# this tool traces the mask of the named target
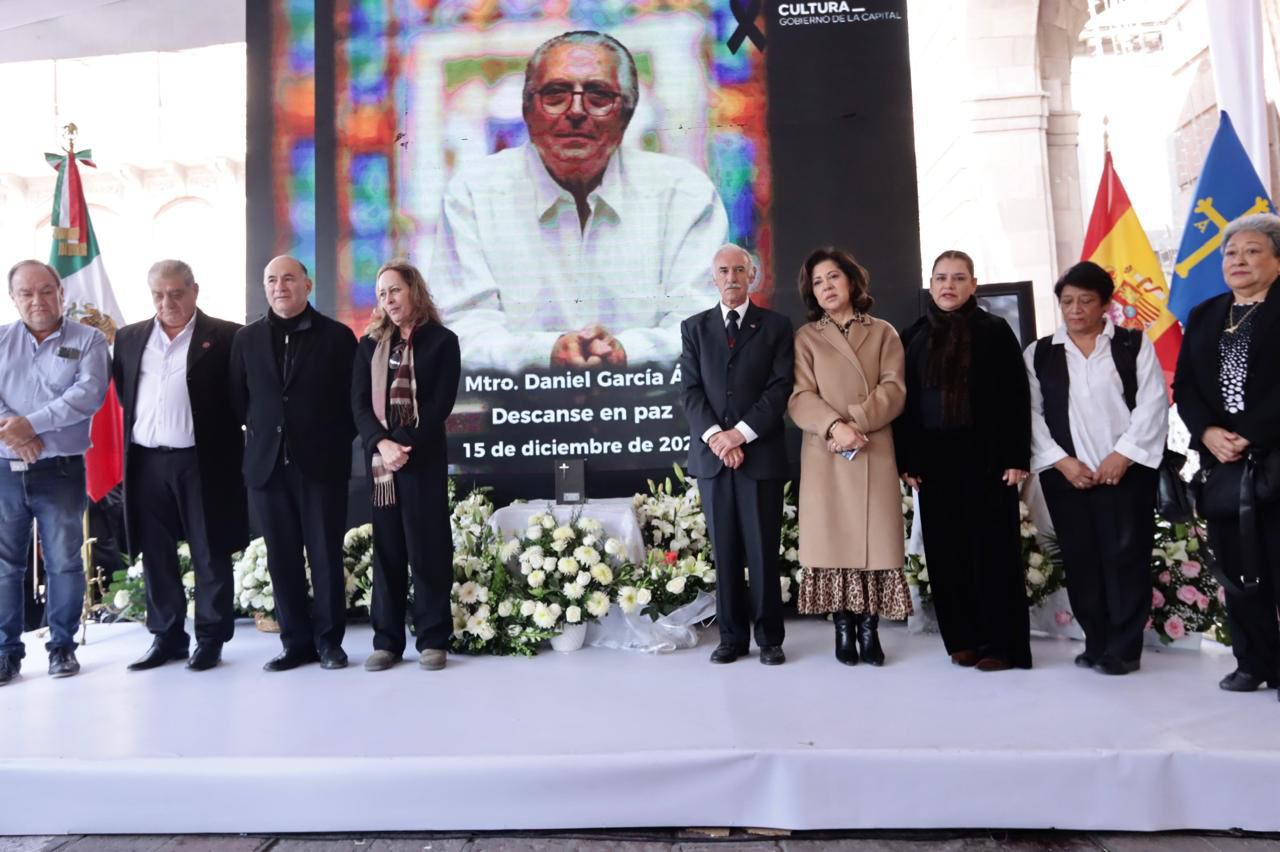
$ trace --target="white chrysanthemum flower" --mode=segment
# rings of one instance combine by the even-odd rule
[[[603,591],[595,591],[587,599],[586,606],[588,613],[594,617],[599,618],[604,616],[608,611],[610,607],[610,599]]]
[[[617,538],[610,538],[606,540],[604,547],[606,554],[617,557],[622,554],[624,549],[622,544]]]
[[[511,600],[504,600],[499,603],[497,610],[499,617],[504,618],[510,617],[514,609]]]
[[[576,576],[580,568],[578,560],[572,557],[563,557],[558,560],[557,567],[558,572],[563,575],[572,575]]]
[[[575,605],[571,605],[564,612],[566,622],[572,624],[580,623],[582,619],[582,613],[581,608]]]
[[[457,597],[460,603],[467,605],[477,602],[479,589],[476,583],[471,580],[459,586],[457,593]]]
[[[541,538],[542,532],[542,528],[539,526],[532,526],[532,525],[527,528],[525,535],[526,539],[533,541],[537,541]]]
[[[622,612],[629,614],[635,611],[639,603],[638,596],[638,591],[635,587],[629,586],[624,586],[619,589],[617,596],[617,602]]]
[[[122,589],[115,593],[113,600],[113,604],[116,609],[123,610],[127,608],[131,602],[131,595],[128,590]]]
[[[686,579],[684,576],[675,576],[666,583],[666,590],[673,594],[681,594],[685,591]]]
[[[599,553],[592,547],[584,545],[574,549],[574,559],[578,562],[589,566],[598,563],[601,559]]]
[[[529,573],[527,580],[528,584],[531,588],[538,588],[543,585],[546,575],[544,571],[540,570],[536,570]]]
[[[553,541],[570,541],[576,537],[575,531],[570,526],[562,526],[555,528],[552,532],[552,537]]]
[[[564,552],[570,547],[571,543],[568,539],[559,539],[551,542],[551,548],[555,553],[560,554]]]
[[[636,602],[640,605],[646,605],[650,603],[652,599],[652,594],[650,590],[646,588],[641,588],[636,591]]]
[[[540,560],[544,559],[544,549],[539,545],[533,545],[522,552],[520,558],[522,562],[527,561],[534,564],[540,564]]]
[[[608,585],[613,582],[614,576],[611,568],[606,564],[601,561],[590,567],[590,576],[603,585]]]
[[[509,539],[501,548],[499,554],[502,561],[507,562],[514,558],[520,551],[521,545],[519,539]]]
[[[562,588],[562,592],[569,600],[579,600],[585,594],[585,590],[583,586],[579,585],[575,582],[564,583]]]
[[[534,609],[532,616],[533,623],[542,629],[549,629],[555,626],[557,618],[545,603],[538,603]]]

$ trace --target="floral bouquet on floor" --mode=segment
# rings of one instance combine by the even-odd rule
[[[233,564],[233,586],[234,600],[237,614],[251,616],[260,621],[274,617],[274,601],[271,577],[269,573],[265,540],[260,537],[251,541],[244,551],[235,558]]]
[[[780,572],[782,603],[789,603],[798,592],[803,573],[798,557],[799,536],[798,517],[798,506],[792,495],[793,482],[788,481],[784,487],[783,515],[780,542]]]
[[[370,522],[350,530],[345,534],[343,544],[343,561],[348,608],[352,610],[363,611],[364,615],[370,611],[372,596],[373,528]]]
[[[502,555],[506,549],[498,544],[495,534],[485,526],[465,550],[454,553],[454,582],[451,595],[453,630],[450,646],[454,653],[535,656],[539,643],[554,636],[555,630],[538,626],[533,620],[533,607],[525,608]]]
[[[633,508],[647,549],[665,552],[674,551],[682,558],[689,556],[704,556],[710,552],[706,521],[702,508],[696,481],[686,475],[679,465],[674,464],[675,483],[669,476],[660,483],[648,480],[649,494],[636,494],[633,499]]]
[[[143,560],[139,555],[126,569],[115,571],[103,595],[103,603],[111,614],[109,621],[146,621],[146,599]],[[194,618],[194,590],[195,580],[189,547],[186,542],[180,542],[177,551],[178,560],[187,607],[187,617]]]
[[[639,611],[655,621],[695,601],[702,592],[714,592],[716,576],[714,567],[706,560],[697,556],[682,557],[675,551],[650,550],[643,566],[637,566],[627,573],[623,585],[617,589],[616,601],[622,612],[628,614]]]
[[[608,613],[617,581],[626,571],[622,544],[616,539],[604,537],[603,528],[599,521],[577,515],[566,524],[559,524],[549,511],[532,515],[523,535],[501,545],[499,557],[508,566],[520,604],[520,613],[541,629],[558,631],[570,626],[597,621]]]
[[[1148,624],[1162,644],[1170,644],[1190,634],[1212,631],[1215,638],[1227,645],[1230,640],[1225,628],[1225,593],[1204,562],[1213,558],[1202,529],[1194,524],[1183,523],[1173,524],[1158,516],[1152,554],[1152,613]]]
[[[911,552],[911,541],[915,518],[915,498],[912,490],[903,483],[901,490],[902,509],[904,526],[904,539],[906,552],[904,570],[908,585],[916,589],[921,604],[930,604],[932,598],[930,588],[929,577],[924,554]]]
[[[1043,604],[1049,596],[1065,587],[1065,572],[1055,536],[1040,531],[1031,520],[1031,510],[1027,503],[1019,500],[1021,554],[1025,577],[1025,585],[1029,608]]]

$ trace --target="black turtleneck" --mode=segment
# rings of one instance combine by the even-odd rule
[[[268,308],[267,318],[271,336],[273,355],[282,377],[287,374],[286,355],[286,337],[292,334],[306,323],[306,327],[310,326],[311,315],[314,309],[309,303],[300,313],[290,318],[282,318]]]

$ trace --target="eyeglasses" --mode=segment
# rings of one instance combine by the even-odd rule
[[[406,346],[404,342],[400,341],[392,346],[388,361],[388,365],[391,370],[398,370],[402,364]]]
[[[583,110],[589,115],[595,117],[603,117],[609,115],[615,108],[622,95],[618,92],[595,85],[580,88],[564,84],[549,84],[538,90],[536,96],[543,111],[549,115],[560,115],[571,109],[574,99],[580,97]]]

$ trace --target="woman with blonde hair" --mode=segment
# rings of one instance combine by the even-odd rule
[[[420,665],[429,671],[443,668],[452,626],[450,599],[453,554],[447,497],[447,452],[445,422],[454,405],[461,371],[458,337],[443,326],[420,270],[399,258],[383,264],[376,277],[377,305],[358,347],[352,382],[353,412],[365,450],[372,486],[374,541],[372,619],[375,652],[364,662],[367,671],[382,671],[401,661],[404,651],[409,569],[412,565],[413,599],[412,614]]]

